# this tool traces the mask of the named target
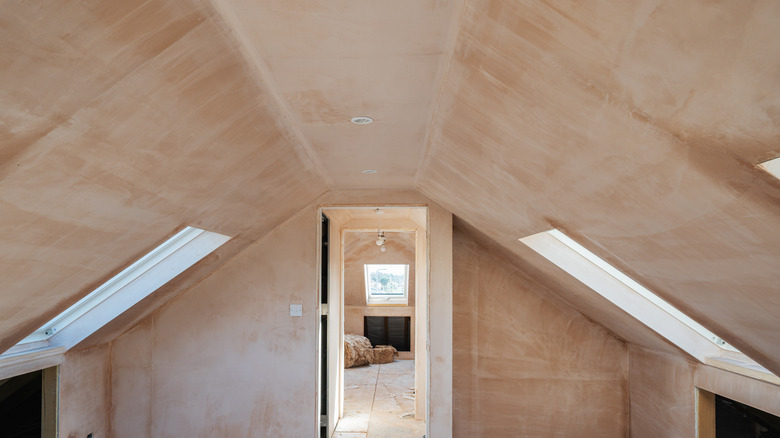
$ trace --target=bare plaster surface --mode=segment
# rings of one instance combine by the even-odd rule
[[[0,281],[4,285],[0,310],[0,352],[5,350],[186,225],[199,227],[242,239],[243,247],[265,234],[329,188],[309,153],[290,133],[265,84],[258,82],[224,21],[207,2],[177,0],[153,2],[92,0],[84,2],[3,2],[0,10],[0,157]]]
[[[204,282],[221,291],[208,276],[234,259],[309,203],[378,205],[435,201],[505,249],[516,266],[528,267],[555,294],[629,343],[685,358],[683,354],[523,249],[515,239],[556,226],[774,372],[780,372],[780,331],[777,324],[778,295],[780,184],[754,164],[780,155],[779,53],[780,3],[767,0],[732,2],[654,0],[590,1],[568,4],[528,1],[406,1],[383,5],[348,2],[215,0],[89,1],[5,2],[0,7],[0,300],[0,353],[183,227],[191,225],[233,236],[235,240],[81,345],[101,345],[153,313],[154,322],[125,336],[150,338],[156,352],[174,342],[177,324],[196,325],[182,314],[207,313],[192,300],[154,312],[192,287],[213,308],[246,315],[204,292]],[[135,387],[132,379],[111,376],[115,387],[160,402],[155,385]],[[126,370],[150,381],[166,366],[148,368],[115,358]],[[447,300],[448,282],[432,277],[431,301]],[[329,191],[333,188],[404,187],[410,191]],[[345,120],[354,115],[374,115],[374,125],[354,126]],[[452,251],[431,247],[442,268]],[[445,338],[452,321],[432,315]],[[149,414],[149,434],[168,430]],[[449,345],[431,356],[447,362]],[[287,291],[276,299],[296,299],[300,291]],[[446,392],[449,374],[433,382]],[[431,412],[451,425],[451,413]],[[365,176],[359,170],[379,167],[380,173]],[[694,379],[710,379],[713,371],[701,372]]]
[[[153,325],[155,319],[149,318],[112,342],[112,356],[111,360],[112,372],[112,403],[111,416],[112,436],[119,437],[152,437],[152,390],[154,335]]]
[[[691,437],[695,437],[695,390],[693,382],[694,367],[689,361],[675,356],[663,354],[630,346],[630,369],[629,378],[631,418],[630,422],[631,438]]]
[[[274,85],[289,119],[319,158],[336,188],[411,188],[422,156],[438,83],[445,70],[452,44],[453,24],[459,17],[463,1],[419,0],[401,0],[390,3],[374,2],[363,3],[341,0],[325,2],[308,0],[292,3],[282,0],[259,2],[244,0],[214,0],[217,7],[243,42],[248,56]],[[372,125],[358,126],[349,123],[354,116],[371,116],[375,121]],[[362,169],[378,170],[374,175],[362,175]]]
[[[65,355],[64,361],[60,367],[59,384],[59,437],[66,438],[82,438],[92,433],[94,437],[110,437],[111,375],[110,345],[105,344],[94,348],[72,352]]]
[[[314,254],[316,246],[316,206],[309,206],[236,257],[224,267],[114,341],[112,389],[114,436],[174,436],[182,431],[189,436],[209,436],[215,433],[244,434],[260,430],[266,436],[309,436],[315,433],[313,392],[315,388],[314,320],[317,271]],[[442,235],[434,237],[437,246],[446,248],[448,227],[445,210],[433,205],[438,210],[431,223],[444,227]],[[361,200],[377,203],[377,193],[339,194],[353,205]],[[304,317],[300,320],[290,319],[288,306],[293,300],[304,303]],[[439,384],[431,394],[441,408],[452,390]],[[432,366],[433,373],[446,374],[446,347]],[[440,272],[436,287],[440,295],[446,293],[446,279],[451,269]],[[425,199],[396,193],[388,196],[395,201]],[[440,425],[440,436],[450,435],[451,423]],[[437,421],[445,418],[439,407]],[[307,281],[304,271],[311,274]]]
[[[539,285],[534,291],[546,300],[559,306],[574,308],[587,317],[602,325],[617,337],[629,343],[651,349],[693,358],[648,327],[640,323],[632,316],[582,283],[522,244],[517,244],[520,257],[461,219],[456,217],[455,226],[466,232],[477,242],[497,257],[502,259],[516,268],[515,273],[521,281]]]
[[[476,0],[467,2],[431,130],[427,154],[418,176],[419,190],[520,257],[527,257],[516,239],[552,228],[559,228],[593,252],[612,263],[767,368],[780,373],[780,332],[777,321],[780,250],[780,183],[754,165],[779,154],[780,103],[778,38],[780,3],[769,1],[718,3],[703,1],[591,1],[563,4],[529,1]],[[639,337],[636,322],[614,329],[622,338]],[[597,311],[582,309],[590,317],[606,325],[610,321]]]
[[[310,207],[303,210],[234,259],[226,266],[156,314],[151,319],[119,338],[114,351],[114,437],[235,436],[315,436],[315,325],[317,268],[315,263],[316,207]],[[289,317],[289,304],[303,304],[303,317]],[[148,411],[143,408],[148,399]]]
[[[453,326],[454,364],[453,371],[454,437],[494,437],[499,436],[532,437],[573,436],[582,437],[625,437],[628,430],[628,351],[626,345],[600,326],[587,319],[569,306],[561,306],[549,301],[534,291],[541,286],[517,274],[517,269],[497,257],[457,226],[454,233],[454,322]]]
[[[733,4],[639,0],[616,3],[595,0],[564,7],[547,3],[485,0],[398,2],[392,6],[341,2],[249,2],[244,0],[128,2],[89,1],[45,3],[5,2],[0,10],[2,146],[0,154],[0,278],[5,286],[0,314],[0,351],[7,348],[183,226],[194,225],[241,238],[229,258],[331,187],[413,187],[417,188],[522,258],[515,239],[554,226],[567,232],[770,369],[778,371],[780,339],[774,323],[780,240],[776,227],[780,183],[755,168],[756,163],[777,156],[778,105],[776,41],[780,10],[776,2],[755,0]],[[345,119],[365,110],[378,118],[374,125],[355,127]],[[171,289],[174,296],[220,266],[218,262]],[[629,323],[612,329],[625,339],[642,338]],[[587,306],[581,310],[606,325],[609,319]],[[358,171],[379,165],[387,166],[371,177]],[[90,343],[117,336],[123,326]]]

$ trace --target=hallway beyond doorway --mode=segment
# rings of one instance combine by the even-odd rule
[[[425,421],[414,419],[414,360],[398,360],[388,364],[376,364],[344,370],[344,417],[339,421],[333,438],[421,438],[425,433]]]

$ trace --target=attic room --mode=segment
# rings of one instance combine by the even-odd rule
[[[773,437],[780,414],[780,52],[780,1],[566,1],[426,0],[371,1],[271,0],[66,0],[0,2],[0,350],[0,436],[84,438],[125,437],[372,437],[371,433],[342,434],[337,428],[345,414],[344,335],[361,329],[360,316],[410,317],[408,361],[414,361],[414,421],[424,421],[424,437]],[[413,304],[376,314],[351,300],[345,239],[378,239],[384,227],[390,253],[403,238],[415,245],[413,266]],[[726,408],[747,419],[752,435],[739,435]],[[12,430],[7,421],[22,418],[32,422]]]

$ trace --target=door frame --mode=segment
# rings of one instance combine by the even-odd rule
[[[316,339],[320,339],[319,320],[322,311],[327,311],[328,315],[328,436],[332,435],[338,420],[343,414],[343,276],[342,225],[327,214],[328,210],[340,209],[411,208],[426,208],[425,233],[417,232],[418,240],[424,242],[421,258],[417,254],[418,265],[416,280],[418,279],[415,305],[424,305],[424,310],[415,309],[416,340],[415,359],[415,377],[418,399],[426,399],[423,404],[427,438],[451,437],[453,428],[452,401],[452,213],[433,203],[364,203],[360,204],[321,204],[317,210],[317,266],[321,266],[321,254],[320,245],[322,237],[321,218],[323,213],[330,218],[329,275],[329,295],[327,308],[316,313]],[[318,342],[316,349],[316,419],[319,432],[320,414],[320,373],[321,353]],[[332,243],[337,233],[340,243],[336,249]],[[318,280],[318,303],[320,303],[322,286]],[[425,336],[425,342],[419,342],[420,336]],[[417,383],[421,378],[425,383],[421,386]],[[334,233],[336,225],[339,232]],[[426,278],[420,279],[421,273]],[[417,243],[416,252],[420,250]]]

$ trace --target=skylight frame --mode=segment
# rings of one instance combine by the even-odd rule
[[[777,384],[780,380],[776,376],[682,312],[581,245],[557,229],[553,229],[517,239],[614,304],[701,362],[731,371]]]
[[[738,350],[724,341],[715,334],[640,284],[626,275],[622,272],[591,252],[557,229],[554,229],[547,232],[552,236],[568,247],[573,250],[604,271],[673,317],[709,340],[716,346],[722,349],[737,352]]]
[[[408,305],[409,287],[409,264],[364,264],[364,273],[366,293],[367,305]],[[404,277],[403,284],[404,289],[402,295],[375,293],[372,292],[371,287],[371,281],[370,277],[372,272],[372,267],[382,267],[384,266],[403,266]]]
[[[27,350],[26,346],[62,346],[70,348],[104,325],[183,272],[230,239],[228,236],[192,227],[186,227],[110,279],[18,343],[12,350]]]

